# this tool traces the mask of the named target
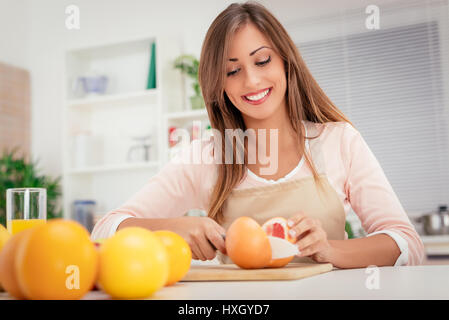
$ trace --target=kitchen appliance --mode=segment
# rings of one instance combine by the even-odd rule
[[[193,265],[181,281],[236,281],[240,280],[244,281],[255,280],[295,280],[308,277],[319,274],[328,272],[333,270],[333,265],[329,263],[291,263],[281,268],[247,269],[243,269],[233,264],[211,265]]]
[[[131,138],[137,143],[134,145],[129,148],[127,156],[127,161],[133,162],[146,162],[150,160],[150,149],[152,146],[151,140],[152,136],[151,135],[147,135],[145,136],[135,137]]]
[[[440,205],[436,212],[430,212],[423,215],[417,218],[415,218],[415,222],[421,224],[424,235],[442,235],[449,234],[449,213],[447,205]]]

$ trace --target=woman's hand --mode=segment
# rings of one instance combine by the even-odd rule
[[[192,258],[198,260],[211,260],[215,258],[217,249],[226,254],[225,242],[223,236],[226,232],[225,229],[212,219],[208,217],[203,217],[183,216],[185,217],[174,218],[170,219],[169,228],[171,231],[175,232],[183,237],[189,245],[192,251]]]
[[[290,228],[290,236],[296,240],[296,244],[301,252],[300,257],[308,256],[317,262],[331,262],[332,247],[327,239],[327,234],[322,227],[321,221],[318,219],[314,219],[306,216],[304,212],[300,212],[300,213],[288,219],[288,223]]]

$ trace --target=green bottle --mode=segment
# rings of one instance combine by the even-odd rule
[[[155,42],[152,42],[151,45],[151,53],[149,71],[147,85],[147,89],[155,89],[156,87],[156,46]]]

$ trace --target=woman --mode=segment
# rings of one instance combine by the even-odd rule
[[[230,224],[239,216],[250,216],[260,223],[277,216],[287,217],[301,254],[293,261],[328,262],[339,268],[355,268],[368,266],[409,265],[421,264],[423,256],[423,244],[392,189],[376,159],[360,134],[343,114],[328,98],[311,75],[294,44],[281,24],[260,4],[248,2],[243,4],[232,4],[213,21],[204,40],[200,61],[199,78],[211,125],[215,132],[212,141],[195,141],[157,174],[134,196],[121,207],[110,212],[97,223],[92,234],[93,239],[109,237],[120,229],[132,226],[140,226],[151,230],[168,229],[180,234],[190,245],[194,259],[211,260],[218,254],[221,262],[231,262],[226,254],[223,235]],[[364,238],[348,240],[345,231],[346,216],[352,206],[369,235]],[[184,212],[194,208],[207,210],[208,217],[185,217]],[[235,134],[236,143],[229,150],[227,142],[234,142],[226,133],[230,130],[256,133],[245,136]],[[199,164],[191,160],[205,150],[209,159]],[[273,162],[254,155],[265,155],[268,149]],[[244,161],[236,161],[243,149]],[[263,129],[273,134],[262,136]],[[230,150],[233,161],[229,163]]]

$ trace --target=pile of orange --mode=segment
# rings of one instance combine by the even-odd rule
[[[164,286],[172,285],[182,279],[189,269],[192,257],[189,245],[180,235],[169,231],[152,232],[142,228],[133,227],[120,230],[113,236],[99,243],[92,242],[86,229],[75,221],[57,219],[18,233],[11,237],[0,228],[0,282],[5,290],[12,296],[19,299],[79,299],[96,286],[114,298],[134,299],[148,297]]]
[[[85,295],[93,286],[97,276],[98,268],[98,255],[86,229],[76,222],[65,220],[54,220],[45,224],[17,233],[8,240],[0,252],[0,282],[5,290],[18,299],[78,299]]]
[[[114,298],[131,299],[148,297],[165,285],[171,285],[182,279],[189,269],[191,262],[191,250],[186,241],[176,233],[169,231],[158,231],[154,232],[138,227],[131,227],[121,230],[102,244],[99,251],[100,259],[100,269],[98,283],[99,287]]]

